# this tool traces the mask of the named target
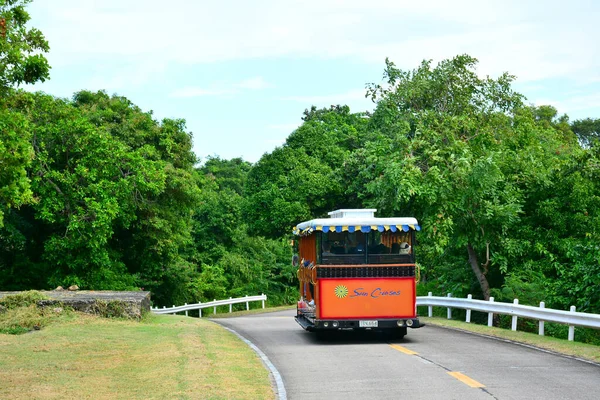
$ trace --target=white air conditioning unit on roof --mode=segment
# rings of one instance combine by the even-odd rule
[[[340,209],[332,211],[327,214],[332,218],[373,218],[375,213],[378,209]]]

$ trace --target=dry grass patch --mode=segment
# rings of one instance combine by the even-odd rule
[[[111,399],[163,399],[168,398],[191,399],[199,398],[222,399],[265,399],[274,398],[268,374],[257,355],[234,335],[210,321],[176,316],[149,316],[143,321],[109,320],[86,315],[81,315],[68,323],[50,326],[40,331],[18,336],[0,334],[0,395],[1,399],[47,399],[70,398]]]

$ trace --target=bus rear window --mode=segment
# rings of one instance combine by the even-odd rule
[[[319,247],[319,263],[324,264],[387,264],[411,262],[413,259],[412,242],[413,232],[395,232],[387,231],[383,232],[373,231],[367,234],[359,232],[323,232],[317,243]]]

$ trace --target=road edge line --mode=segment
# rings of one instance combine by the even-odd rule
[[[276,384],[277,393],[279,400],[287,400],[287,395],[283,380],[278,370],[272,363],[265,353],[260,350],[256,345],[246,338],[234,330],[225,326],[221,325],[224,328],[237,336],[243,341],[258,355],[269,370]]]
[[[455,327],[448,326],[442,325],[438,325],[434,323],[430,323],[430,326],[433,326],[444,329],[452,330],[495,340],[513,344],[532,349],[557,356],[574,360],[600,367],[600,363],[591,360],[576,356],[559,352],[541,347],[536,346],[531,344],[518,341],[501,337],[472,331]]]

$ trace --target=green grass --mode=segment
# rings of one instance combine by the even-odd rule
[[[589,344],[574,342],[546,336],[542,336],[532,333],[508,330],[499,328],[453,320],[437,317],[420,317],[421,322],[428,324],[466,331],[513,341],[529,345],[543,349],[595,362],[600,364],[600,346]]]
[[[216,399],[274,399],[268,372],[256,354],[235,336],[216,324],[205,319],[170,316],[147,315],[141,322],[109,319],[75,313],[71,317],[24,335],[0,334],[0,399],[60,399],[64,398],[101,399],[184,399],[193,398]]]

